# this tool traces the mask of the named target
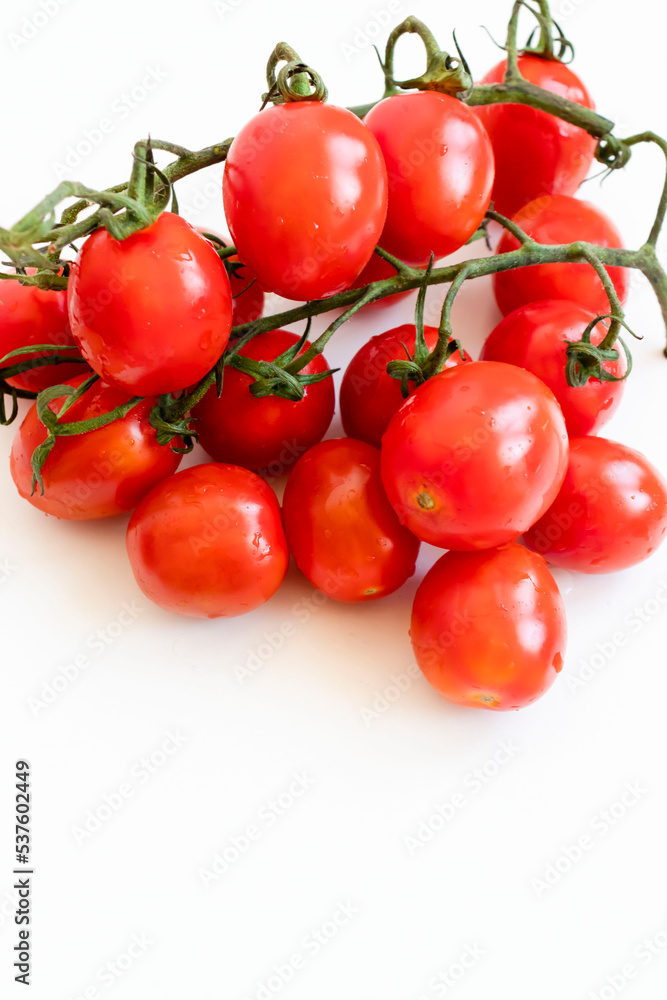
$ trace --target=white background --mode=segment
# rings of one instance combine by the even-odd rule
[[[313,603],[313,589],[292,569],[282,590],[266,607],[244,618],[218,622],[179,620],[149,605],[136,588],[124,551],[124,519],[88,524],[60,522],[41,515],[16,495],[5,465],[12,429],[0,429],[0,539],[2,631],[0,905],[0,994],[26,995],[12,980],[12,762],[26,756],[34,771],[34,999],[112,996],[113,1000],[237,1000],[277,996],[292,1000],[417,1000],[447,995],[462,1000],[577,1000],[597,996],[652,1000],[664,994],[667,977],[665,726],[667,618],[667,546],[640,567],[606,578],[557,574],[569,612],[570,636],[566,667],[548,696],[522,713],[498,714],[450,707],[411,671],[408,619],[414,590],[437,553],[424,550],[417,574],[398,594],[360,607]],[[259,107],[265,61],[277,40],[286,39],[325,76],[333,103],[358,103],[379,96],[381,80],[370,40],[378,19],[394,24],[412,12],[428,21],[445,46],[454,26],[477,77],[501,57],[479,25],[502,39],[510,1],[475,0],[461,6],[428,0],[339,0],[334,4],[246,0],[177,2],[44,0],[56,13],[25,42],[40,5],[14,0],[0,14],[3,140],[0,224],[11,225],[59,180],[58,165],[106,117],[112,130],[66,174],[96,187],[113,184],[129,175],[131,143],[147,134],[199,148],[232,135]],[[554,10],[578,48],[576,68],[621,135],[649,128],[665,132],[662,41],[653,0],[556,0]],[[666,470],[667,368],[657,307],[643,279],[635,278],[627,316],[645,340],[634,346],[635,370],[607,435],[640,448]],[[624,175],[586,184],[582,193],[612,214],[628,245],[637,246],[648,232],[663,173],[658,152],[640,149]],[[455,308],[455,331],[473,354],[499,317],[487,281],[463,290]],[[218,168],[180,185],[181,208],[194,223],[223,228]],[[348,324],[327,352],[330,363],[342,366],[368,335],[410,318],[409,301]],[[201,872],[252,824],[260,836],[206,889]],[[133,793],[114,814],[81,843],[75,831],[124,783]],[[101,654],[91,651],[90,636],[111,629],[125,603],[137,603],[139,615]],[[464,802],[424,847],[410,850],[409,841],[458,792]],[[92,661],[45,709],[33,705],[80,653]],[[283,987],[270,977],[296,954],[304,964]],[[409,40],[400,48],[406,76],[419,67],[418,47]],[[312,935],[337,916],[341,927],[320,946]],[[585,835],[590,846],[576,864],[562,856]],[[186,739],[169,757],[159,750],[171,732]],[[503,741],[515,748],[502,767],[492,762]],[[552,864],[562,869],[550,889],[539,885]],[[295,772],[309,787],[298,799],[290,790]],[[150,72],[156,85],[125,102]],[[262,666],[242,682],[237,671],[250,661]],[[429,317],[435,318],[442,290],[429,295]],[[282,814],[271,823],[266,818],[280,795]],[[470,967],[451,989],[466,950]],[[628,982],[617,972],[629,962],[637,974]],[[619,807],[627,782],[639,789]],[[126,958],[134,934],[145,942]],[[616,817],[611,828],[601,816],[610,808]],[[395,699],[394,674],[406,690]],[[470,774],[483,768],[481,789]]]

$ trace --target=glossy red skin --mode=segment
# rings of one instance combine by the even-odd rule
[[[349,287],[368,263],[384,224],[387,202],[386,168],[376,141],[360,120],[346,109],[309,100],[268,107],[249,121],[236,136],[227,157],[223,179],[224,211],[238,255],[258,276],[263,286],[289,299],[310,300],[327,297]]]
[[[565,371],[567,359],[565,341],[578,341],[595,315],[574,303],[563,300],[544,300],[526,304],[510,314],[491,332],[483,347],[480,359],[515,364],[532,372],[552,390],[561,407],[570,437],[596,433],[610,418],[619,406],[626,381],[608,382],[593,378],[582,387],[572,387],[567,382]],[[619,356],[617,360],[604,362],[605,370],[619,379],[626,374],[627,367],[626,356],[621,346],[617,345]],[[591,343],[599,344],[608,331],[602,323],[598,323],[591,335]]]
[[[149,422],[150,410],[157,400],[148,398],[138,403],[126,416],[94,431],[79,435],[58,437],[42,469],[44,492],[42,496],[38,484],[32,494],[31,456],[34,450],[46,438],[46,429],[37,416],[35,404],[28,412],[14,438],[10,458],[10,471],[19,493],[40,511],[69,520],[92,520],[111,516],[131,510],[155,484],[176,470],[182,458],[169,447],[158,444],[155,432]],[[63,419],[67,422],[88,419],[110,411],[128,400],[128,395],[98,381],[67,412]],[[50,403],[48,407],[56,413],[65,401],[64,396]],[[70,385],[79,386],[86,376],[69,381]],[[171,443],[183,445],[179,438]]]
[[[20,285],[17,280],[2,280],[0,284],[0,358],[15,350],[35,344],[52,344],[63,347],[76,347],[69,324],[67,312],[67,292],[42,290],[33,286]],[[9,384],[20,389],[37,392],[53,385],[63,383],[87,370],[81,363],[49,365],[30,370],[8,379]],[[20,356],[6,362],[4,367],[45,355],[43,351]]]
[[[130,562],[139,587],[149,599],[167,611],[198,618],[234,617],[248,612],[263,604],[276,592],[286,573],[289,557],[277,499],[270,487],[254,473],[233,465],[208,463],[184,470],[159,484],[136,509],[128,525],[127,546]]]
[[[501,312],[505,315],[527,302],[546,299],[564,299],[576,302],[595,314],[607,314],[610,310],[608,297],[599,278],[589,264],[558,263],[541,265],[511,270],[494,275],[493,284],[496,299]],[[623,247],[621,237],[612,222],[597,208],[588,202],[565,196],[545,196],[524,206],[513,218],[516,223],[540,244],[564,244],[579,240],[607,247]],[[621,302],[625,301],[629,288],[629,274],[626,268],[609,267],[608,271]],[[497,248],[498,254],[518,249],[520,243],[506,231]]]
[[[233,324],[237,326],[254,320],[260,317],[263,312],[265,295],[264,290],[254,273],[247,265],[243,265],[228,272],[233,300]],[[238,255],[234,255],[229,261],[239,261]]]
[[[394,95],[379,102],[363,119],[377,138],[386,162],[389,181],[389,200],[386,224],[379,242],[384,249],[412,265],[427,264],[432,251],[438,259],[461,247],[477,229],[489,205],[494,175],[493,153],[489,139],[478,117],[462,101],[430,90],[416,93]]]
[[[522,708],[540,698],[552,684],[562,668],[567,634],[564,605],[556,584],[543,558],[514,543],[498,549],[473,553],[449,552],[442,556],[426,575],[417,592],[412,612],[411,637],[416,660],[429,683],[449,701],[471,707],[504,711]]]
[[[239,325],[255,320],[262,315],[264,305],[265,291],[250,268],[243,263],[240,267],[232,268],[227,266],[227,272],[230,284],[233,306],[233,325]],[[206,233],[213,235],[219,235],[205,227],[196,227],[198,232],[206,237]],[[228,258],[228,263],[236,262],[241,263],[237,253]],[[229,237],[219,237],[225,244],[229,245]]]
[[[419,541],[400,524],[385,495],[380,476],[380,452],[365,442],[342,438],[322,442],[306,453],[297,463],[289,478],[283,500],[284,523],[290,549],[299,568],[313,585],[333,599],[342,602],[359,602],[377,599],[395,591],[414,573]]]
[[[519,104],[495,104],[474,109],[487,130],[494,150],[496,170],[493,197],[496,210],[510,217],[528,202],[540,196],[552,194],[573,195],[586,177],[594,156],[596,140],[585,131],[543,111]],[[595,105],[580,79],[564,63],[523,54],[518,61],[519,71],[526,80],[592,110]],[[504,59],[481,80],[482,84],[502,83],[506,67]]]
[[[97,229],[85,242],[70,277],[68,305],[72,332],[87,362],[106,382],[131,395],[154,395],[180,390],[200,380],[212,368],[227,344],[232,320],[232,296],[225,267],[210,243],[181,217],[164,211],[151,226],[120,241],[113,239],[105,229]]]
[[[439,373],[417,389],[393,417],[382,441],[382,479],[389,498],[400,519],[421,540],[443,548],[467,550],[490,548],[513,541],[546,511],[557,494],[567,467],[568,440],[563,415],[552,392],[533,374],[517,367],[488,361],[467,363]]]
[[[568,468],[561,490],[548,511],[524,536],[525,544],[545,557],[553,565],[584,573],[597,574],[612,572],[632,566],[648,558],[663,541],[667,532],[667,484],[661,474],[640,452],[619,443],[600,437],[580,437],[571,440]]]
[[[214,386],[193,410],[200,442],[207,452],[218,462],[228,462],[252,469],[266,468],[275,475],[292,465],[309,448],[324,436],[333,416],[335,401],[334,381],[329,377],[320,382],[305,386],[303,398],[297,402],[273,396],[255,398],[249,391],[252,378],[228,365],[224,374],[222,395],[218,399]],[[271,361],[298,342],[300,336],[283,330],[277,330],[256,335],[239,353],[243,356],[257,360]],[[302,369],[308,375],[328,370],[328,364],[321,354]],[[303,350],[311,346],[306,341]]]
[[[379,448],[385,431],[393,415],[404,402],[400,382],[387,374],[386,368],[389,361],[407,359],[403,345],[414,355],[416,332],[414,324],[404,324],[371,338],[353,357],[345,373],[341,384],[339,400],[343,427],[347,436],[365,441]],[[432,350],[438,338],[438,328],[426,326],[424,332],[427,347]],[[457,351],[446,360],[445,368],[451,368],[470,359],[465,351],[463,356]],[[408,385],[414,391],[414,382]]]

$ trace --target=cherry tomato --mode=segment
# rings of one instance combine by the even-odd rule
[[[389,498],[400,519],[419,539],[444,548],[467,550],[488,548],[513,541],[546,511],[557,494],[567,467],[568,440],[563,415],[551,390],[533,374],[515,366],[485,361],[464,364],[439,373],[417,389],[393,416],[382,441],[382,479]]]
[[[573,195],[586,177],[595,152],[596,140],[584,130],[547,113],[522,104],[496,104],[475,108],[487,131],[493,146],[496,169],[493,197],[495,208],[504,215],[511,216],[532,199],[545,195]],[[591,109],[595,107],[581,80],[562,62],[529,55],[519,56],[518,65],[521,75],[531,83]],[[506,68],[504,59],[483,78],[482,84],[502,83]]]
[[[138,585],[147,597],[165,610],[200,618],[233,617],[250,611],[264,603],[276,592],[286,573],[289,557],[277,499],[270,487],[255,473],[233,465],[208,463],[184,470],[157,485],[136,509],[130,520],[127,533],[128,556]]]
[[[241,263],[238,255],[233,255],[228,261],[239,265],[228,271],[233,301],[233,324],[236,326],[253,321],[261,316],[263,311],[265,294],[264,290],[253,271],[246,265]]]
[[[240,261],[237,253],[227,259],[227,271],[230,283],[233,303],[233,325],[239,325],[253,321],[262,315],[264,304],[265,292],[253,271]],[[197,227],[197,232],[204,236],[208,233],[215,236],[219,235],[204,227]],[[229,245],[229,239],[219,237],[225,244]],[[214,249],[217,244],[213,243]]]
[[[62,347],[76,347],[70,328],[67,313],[67,292],[43,290],[33,286],[23,286],[17,280],[0,280],[0,358],[15,350],[35,344],[52,344]],[[89,369],[80,363],[65,363],[58,365],[47,365],[32,369],[8,379],[8,383],[17,388],[34,392],[38,392],[52,385],[63,383]],[[46,356],[43,351],[32,354],[18,356],[5,362],[5,367],[24,361]],[[64,351],[63,356],[71,352]]]
[[[414,573],[419,541],[406,529],[401,526],[384,493],[380,475],[380,452],[365,442],[343,438],[321,442],[299,459],[288,481],[283,500],[284,522],[290,550],[299,568],[312,584],[336,601],[357,602],[376,599],[395,591]]]
[[[446,256],[464,244],[477,229],[489,206],[494,174],[493,152],[486,132],[475,113],[458,99],[431,91],[394,95],[379,102],[363,119],[377,138],[386,162],[389,181],[389,200],[386,224],[379,242],[384,249],[412,265],[427,264],[432,251],[437,259]]]
[[[609,301],[599,277],[588,263],[557,263],[510,270],[494,275],[494,291],[498,305],[504,315],[528,302],[546,299],[564,299],[576,302],[597,315],[609,313]],[[612,222],[592,204],[566,196],[544,196],[526,205],[515,215],[514,220],[524,231],[538,242],[545,244],[562,244],[580,240],[606,247],[622,247],[621,237]],[[621,302],[627,298],[629,279],[627,269],[609,266],[608,271]],[[498,254],[518,249],[520,243],[506,231],[497,248]]]
[[[345,289],[358,277],[370,258],[384,224],[387,201],[386,169],[375,137],[355,115],[345,109],[312,101],[298,101],[266,108],[248,122],[235,138],[224,166],[223,189],[225,213],[237,252],[266,288],[293,300],[322,299]]]
[[[69,315],[73,334],[86,360],[106,382],[131,395],[154,395],[176,391],[196,383],[213,367],[227,344],[232,318],[231,290],[224,265],[208,241],[181,217],[164,211],[152,225],[118,242],[101,227],[85,241],[69,281]]]
[[[38,418],[35,404],[29,410],[14,439],[10,459],[10,471],[19,493],[40,511],[70,520],[88,520],[106,517],[131,510],[154,485],[175,471],[182,457],[169,447],[159,445],[148,417],[156,399],[146,398],[133,407],[126,416],[96,430],[78,435],[58,437],[42,468],[44,491],[43,496],[38,485],[32,493],[31,453],[46,439],[46,428]],[[98,381],[66,411],[63,422],[86,420],[108,412],[128,401],[128,395]],[[56,413],[66,400],[63,396],[48,405]],[[87,376],[80,376],[67,384],[78,387]],[[181,445],[180,438],[171,443]]]
[[[525,543],[554,565],[586,573],[607,573],[633,566],[650,556],[664,539],[667,532],[667,484],[660,473],[640,452],[611,440],[595,437],[581,437],[571,439],[569,464],[561,490],[550,508],[525,535]]]
[[[304,387],[304,397],[297,402],[275,396],[255,397],[250,393],[251,377],[227,365],[224,374],[222,395],[218,399],[214,386],[193,410],[200,443],[216,461],[229,462],[253,469],[268,468],[274,475],[293,464],[299,456],[324,436],[334,413],[335,395],[332,377]],[[272,361],[299,341],[298,335],[282,330],[276,330],[257,335],[240,350],[240,355],[257,360]],[[329,370],[324,356],[319,355],[302,370],[307,374],[314,374]],[[306,342],[304,350],[311,346]]]
[[[375,336],[363,345],[350,362],[341,383],[340,396],[341,417],[345,433],[350,437],[366,441],[380,448],[382,438],[391,418],[404,402],[400,382],[388,375],[386,369],[388,363],[393,360],[403,360],[407,357],[404,345],[412,356],[415,348],[416,330],[414,325],[405,324]],[[438,339],[438,328],[426,326],[424,332],[426,343],[431,351]],[[464,350],[463,356],[457,351],[447,359],[445,367],[450,368],[471,359]],[[414,390],[414,382],[409,386]]]
[[[532,372],[549,386],[561,406],[569,434],[575,436],[596,432],[610,419],[620,403],[625,382],[591,379],[582,387],[569,387],[566,377],[566,342],[579,340],[589,324],[596,316],[575,303],[560,299],[531,302],[509,314],[491,333],[483,347],[480,359],[515,364]],[[605,371],[618,378],[625,375],[627,368],[626,356],[621,345],[617,343],[618,359],[604,363]],[[591,342],[596,345],[600,343],[608,331],[601,321],[592,331]]]
[[[418,588],[412,612],[411,637],[416,660],[429,683],[449,701],[468,706],[502,711],[522,708],[540,698],[551,685],[562,668],[566,642],[566,621],[563,603],[556,584],[543,558],[513,543],[498,549],[472,553],[449,552],[442,556],[429,571]]]

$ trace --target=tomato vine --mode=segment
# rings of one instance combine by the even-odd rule
[[[515,251],[424,269],[412,267],[378,247],[375,252],[395,269],[394,276],[317,301],[312,301],[233,327],[233,342],[213,368],[196,386],[178,396],[161,396],[150,417],[162,445],[181,437],[188,449],[196,435],[185,418],[213,384],[221,388],[225,366],[239,367],[255,380],[251,391],[299,400],[310,377],[300,373],[324,348],[337,329],[366,304],[406,291],[420,289],[421,326],[423,330],[423,297],[428,286],[450,284],[442,309],[438,340],[430,355],[422,346],[410,377],[421,381],[438,372],[452,349],[451,309],[456,295],[465,281],[509,270],[553,263],[587,263],[597,271],[609,298],[609,331],[598,347],[590,344],[590,335],[567,347],[563,362],[573,386],[603,375],[605,361],[615,354],[620,331],[627,327],[622,307],[606,269],[610,267],[633,268],[643,273],[653,287],[667,328],[667,276],[656,251],[667,211],[667,176],[647,241],[636,250],[604,247],[582,241],[558,245],[541,245],[492,207],[486,214],[484,225],[492,220],[513,234],[521,245]],[[15,272],[0,273],[0,278],[46,289],[67,288],[69,262],[62,253],[103,225],[118,240],[151,224],[170,203],[178,211],[173,185],[186,176],[224,161],[233,141],[231,137],[196,152],[168,141],[142,140],[133,149],[134,166],[129,181],[98,191],[76,182],[63,182],[10,229],[0,228],[0,246]],[[434,90],[455,96],[471,106],[516,102],[541,110],[583,129],[597,140],[596,157],[609,171],[625,167],[639,144],[657,145],[667,159],[667,141],[650,130],[624,139],[614,135],[614,123],[596,112],[527,81],[520,73],[518,58],[521,53],[562,60],[574,50],[549,11],[548,0],[514,0],[506,38],[507,68],[503,82],[474,85],[465,59],[454,37],[457,56],[441,50],[427,25],[410,16],[390,33],[382,63],[386,97],[407,90]],[[292,48],[281,42],[269,58],[264,103],[327,99],[324,83]],[[256,335],[338,309],[343,309],[303,353],[290,352],[275,363],[252,363],[239,355],[239,349]],[[37,395],[8,385],[7,379],[41,364],[71,362],[73,355],[51,345],[40,346],[49,356],[22,361],[18,350],[0,359],[0,421],[9,423],[17,416],[17,399]],[[54,386],[39,395],[39,413],[45,417],[51,444],[57,435],[83,434],[115,419],[114,412],[72,424],[60,420],[73,401],[71,387]],[[393,75],[396,43],[405,34],[417,34],[425,46],[427,65],[421,76],[398,82]],[[517,44],[521,10],[529,10],[538,25],[523,49]],[[69,397],[58,416],[48,409],[47,403],[60,395]],[[154,162],[155,151],[173,155],[173,161],[161,169]],[[406,362],[395,362],[389,369],[394,378],[404,379]],[[222,259],[232,256],[236,249],[215,244]],[[38,482],[44,456],[36,456],[33,467]],[[361,118],[375,102],[350,109]],[[55,217],[59,205],[76,198]],[[5,396],[12,397],[8,413]]]

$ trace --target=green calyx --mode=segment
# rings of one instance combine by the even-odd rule
[[[591,379],[609,382],[625,381],[632,370],[632,356],[626,344],[620,336],[615,336],[611,344],[609,342],[613,327],[624,326],[632,335],[636,336],[623,319],[611,314],[603,314],[597,316],[588,324],[579,341],[566,342],[566,380],[571,387],[582,387]],[[605,367],[607,362],[619,360],[619,351],[615,345],[620,345],[625,355],[627,368],[624,375],[616,376]],[[591,344],[591,334],[599,322],[606,319],[612,320],[609,331],[599,345]]]
[[[464,99],[468,97],[472,89],[473,80],[469,67],[454,33],[454,41],[458,57],[441,50],[434,36],[428,27],[420,19],[410,16],[393,30],[388,39],[383,67],[387,95],[403,90],[430,90]],[[403,34],[417,34],[421,39],[426,50],[427,64],[425,71],[419,76],[408,80],[396,81],[394,77],[394,52],[397,41]]]
[[[460,347],[452,329],[452,307],[457,293],[466,281],[516,268],[562,263],[588,264],[597,272],[609,299],[609,329],[600,345],[591,344],[591,332],[602,317],[597,317],[578,343],[568,343],[563,358],[570,385],[581,386],[589,379],[616,380],[605,368],[624,351],[630,371],[631,357],[620,335],[626,321],[607,268],[635,268],[647,278],[655,292],[667,327],[667,276],[656,247],[667,212],[667,179],[646,242],[636,251],[577,242],[559,246],[538,244],[511,222],[490,209],[482,226],[469,242],[486,235],[486,222],[497,222],[515,235],[520,247],[507,253],[422,269],[414,268],[378,247],[375,252],[394,267],[394,275],[361,288],[346,290],[325,300],[302,304],[233,328],[231,344],[211,371],[187,393],[159,397],[149,417],[160,443],[188,451],[197,437],[190,412],[211,388],[221,393],[226,366],[234,367],[251,377],[250,393],[258,397],[271,394],[295,401],[303,398],[306,386],[331,376],[331,371],[304,375],[305,366],[322,352],[337,329],[365,305],[404,291],[417,290],[415,351],[388,365],[389,374],[400,382],[405,396],[412,387],[441,372],[448,358]],[[75,182],[63,182],[10,230],[0,229],[0,248],[16,273],[0,273],[0,278],[46,289],[67,288],[69,262],[61,254],[103,225],[118,240],[148,226],[168,207],[175,182],[192,173],[225,160],[232,141],[228,139],[195,152],[167,141],[141,140],[135,147],[131,180],[98,192]],[[410,16],[390,34],[382,67],[387,97],[406,89],[429,89],[463,98],[470,107],[517,102],[543,111],[585,130],[597,140],[596,158],[608,169],[624,168],[638,143],[658,147],[667,158],[667,142],[650,131],[623,139],[613,134],[614,124],[596,112],[524,80],[518,69],[518,55],[527,53],[547,59],[564,60],[573,49],[550,14],[548,0],[515,0],[507,35],[507,74],[503,83],[475,85],[455,37],[456,56],[442,51],[427,26]],[[62,418],[85,387],[57,386],[38,395],[36,407],[48,434],[33,461],[34,482],[41,484],[41,468],[58,436],[90,432],[123,416],[140,401],[137,396],[110,413],[89,420],[66,423]],[[326,100],[326,89],[321,79],[290,46],[280,42],[268,60],[266,103]],[[239,352],[253,336],[334,310],[339,311],[323,332],[306,348],[307,331],[293,348],[269,362],[250,360]],[[11,387],[6,380],[37,365],[81,361],[75,350],[37,344],[24,352],[47,351],[48,358],[22,360],[18,351],[0,361],[0,421],[9,422],[18,414],[18,398],[35,398],[35,394]],[[426,69],[420,76],[400,82],[394,79],[394,53],[399,37],[408,33],[420,36],[426,52]],[[427,286],[449,284],[442,309],[437,342],[430,353],[424,340],[424,305]],[[523,49],[517,44],[519,17],[526,12],[535,18],[536,27]],[[236,251],[210,236],[230,272],[241,273],[241,264],[228,260]],[[171,154],[176,159],[162,169],[154,163],[155,149]],[[56,415],[48,404],[60,395],[66,400]],[[352,109],[362,117],[373,104]],[[69,202],[58,218],[56,211],[62,201]]]
[[[570,62],[574,56],[574,47],[564,34],[560,26],[553,17],[550,10],[548,0],[539,0],[535,3],[530,3],[526,0],[515,0],[514,6],[508,27],[507,44],[501,47],[508,52],[508,72],[512,75],[517,72],[516,63],[517,54],[530,55],[550,60]],[[521,10],[527,10],[538,22],[531,32],[525,46],[519,49],[517,45],[518,23]]]
[[[391,377],[400,380],[402,396],[406,399],[413,388],[423,383],[429,378],[443,370],[446,362],[453,353],[462,350],[459,341],[452,337],[450,316],[452,300],[448,303],[446,298],[443,308],[438,340],[433,350],[429,352],[424,333],[424,312],[426,293],[434,264],[434,257],[432,253],[419,290],[415,308],[415,346],[414,355],[410,354],[405,344],[402,345],[406,354],[406,359],[395,360],[388,363],[387,372]]]
[[[10,229],[0,228],[0,248],[15,269],[14,273],[0,272],[0,280],[18,280],[21,284],[34,286],[47,290],[67,289],[69,261],[60,255],[67,246],[78,252],[76,242],[104,225],[115,238],[124,239],[133,232],[151,225],[168,203],[175,182],[202,168],[224,161],[232,140],[227,140],[195,152],[167,141],[143,140],[135,145],[132,179],[99,192],[77,182],[63,181]],[[158,169],[153,160],[154,149],[164,150],[178,158],[162,171]],[[73,198],[78,199],[66,207],[57,220],[56,209],[59,204]],[[37,268],[37,274],[25,274],[25,268]],[[82,214],[95,206],[97,210],[80,218]]]
[[[301,354],[310,333],[310,319],[301,337],[288,349],[272,361],[257,361],[239,353],[241,342],[227,355],[226,363],[251,377],[253,381],[249,387],[251,394],[257,398],[271,395],[297,402],[304,397],[306,386],[318,383],[333,375],[339,369],[328,369],[321,372],[305,374],[303,370],[311,359],[309,351]]]
[[[191,425],[191,419],[180,414],[179,401],[175,401],[171,393],[159,397],[158,402],[152,409],[149,416],[149,422],[155,431],[158,444],[165,446],[171,444],[171,450],[178,454],[188,454],[193,450],[197,435]],[[172,443],[175,438],[183,441],[182,445]]]
[[[302,61],[296,51],[286,43],[282,42],[276,45],[268,61],[266,73],[268,90],[262,97],[262,108],[268,103],[279,104],[306,101],[325,102],[328,95],[327,89],[322,79],[316,71]],[[280,64],[280,70],[275,73]]]

